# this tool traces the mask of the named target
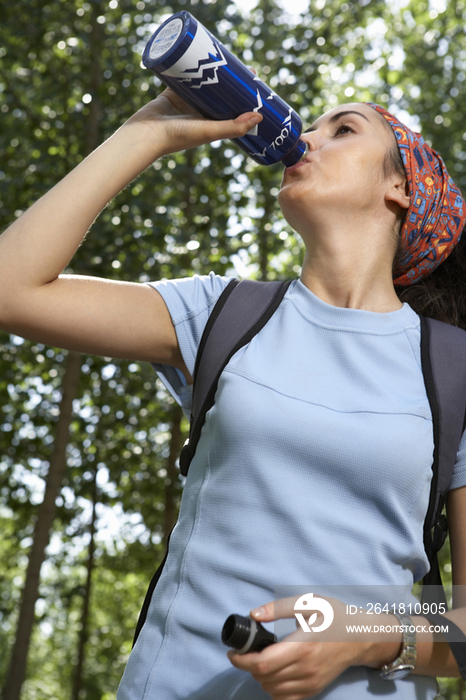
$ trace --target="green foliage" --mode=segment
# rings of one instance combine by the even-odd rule
[[[466,2],[447,1],[442,6],[411,0],[398,9],[390,10],[388,5],[385,13],[386,31],[384,44],[377,59],[380,69],[380,76],[384,82],[382,91],[393,110],[405,110],[414,116],[423,135],[441,154],[448,168],[458,185],[464,189],[466,182],[466,139],[461,107],[466,100],[466,36],[464,30],[464,23],[466,16]],[[402,58],[402,65],[397,64]]]

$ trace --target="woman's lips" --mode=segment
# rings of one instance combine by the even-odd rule
[[[285,171],[287,173],[291,172],[295,170],[300,167],[305,166],[303,165],[309,164],[310,161],[306,159],[303,161],[299,161],[295,164],[286,168]]]

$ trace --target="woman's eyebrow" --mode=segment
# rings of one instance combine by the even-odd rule
[[[339,120],[340,118],[350,114],[355,114],[363,118],[370,123],[370,120],[363,114],[357,111],[353,110],[346,110],[335,114],[329,118],[329,123],[333,123]],[[304,133],[306,133],[317,130],[315,126],[310,126],[312,127],[307,128]]]

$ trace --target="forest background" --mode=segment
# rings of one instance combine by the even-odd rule
[[[149,366],[65,352],[0,332],[0,680],[4,700],[112,700],[129,653],[137,617],[150,578],[163,557],[167,534],[175,521],[183,483],[175,464],[188,424]],[[140,66],[142,49],[159,23],[173,13],[187,8],[299,112],[307,125],[329,108],[346,101],[377,101],[423,134],[441,153],[456,182],[466,189],[466,128],[461,107],[466,104],[466,2],[462,0],[351,0],[312,0],[289,14],[286,3],[264,0],[237,5],[229,0],[179,0],[159,3],[140,0],[18,0],[2,3],[0,62],[0,228],[4,228],[161,89],[161,83]],[[214,272],[265,279],[299,277],[302,246],[281,216],[276,204],[281,167],[263,168],[250,161],[229,142],[217,143],[161,159],[116,197],[99,217],[68,271],[140,282]],[[442,698],[456,700],[466,697],[462,680],[441,681]],[[451,571],[447,551],[441,563],[447,580]]]

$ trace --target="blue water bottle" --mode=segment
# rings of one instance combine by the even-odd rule
[[[280,161],[286,166],[291,166],[305,158],[309,146],[300,139],[302,131],[302,122],[298,114],[270,88],[256,76],[200,23],[186,10],[173,15],[162,24],[151,37],[144,51],[142,63],[188,103],[206,118],[218,120],[234,119],[244,112],[259,111],[264,119],[244,136],[233,140],[256,162],[263,165],[271,165]]]

